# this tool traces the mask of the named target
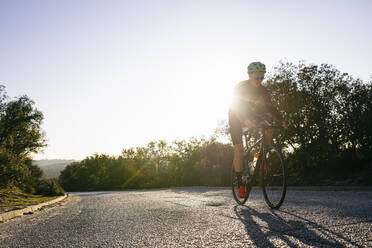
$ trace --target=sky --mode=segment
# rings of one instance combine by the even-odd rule
[[[192,137],[209,137],[218,125],[218,121],[226,120],[234,84],[247,79],[246,66],[253,61],[263,61],[269,73],[283,59],[297,64],[299,60],[315,64],[328,63],[340,70],[368,82],[372,76],[372,1],[317,1],[269,1],[143,0],[109,1],[81,0],[51,1],[23,0],[1,0],[0,5],[0,84],[5,85],[7,93],[11,98],[25,94],[35,101],[35,107],[45,115],[42,128],[45,132],[48,144],[43,153],[33,155],[33,159],[83,159],[96,153],[119,155],[124,148],[144,146],[150,141],[165,140],[169,142]]]

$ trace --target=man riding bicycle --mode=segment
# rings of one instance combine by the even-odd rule
[[[247,197],[247,193],[242,183],[243,160],[244,152],[242,141],[242,127],[246,126],[249,128],[265,125],[270,125],[270,116],[281,122],[284,128],[288,128],[279,112],[272,104],[268,90],[261,84],[264,78],[264,74],[266,73],[266,68],[264,64],[260,62],[251,62],[248,67],[248,73],[249,79],[239,82],[234,89],[233,100],[229,110],[229,127],[233,145],[234,145],[234,169],[236,173],[238,182],[238,196],[242,198]],[[267,143],[272,145],[272,130],[267,129],[265,134]]]

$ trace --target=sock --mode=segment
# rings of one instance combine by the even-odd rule
[[[238,183],[238,189],[242,184],[242,172],[236,172],[237,179]]]

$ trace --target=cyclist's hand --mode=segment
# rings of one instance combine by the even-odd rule
[[[244,122],[244,126],[245,125],[249,128],[254,128],[255,127],[254,123],[249,120],[245,120]]]

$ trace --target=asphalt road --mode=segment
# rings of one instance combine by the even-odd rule
[[[0,224],[0,247],[255,247],[372,247],[372,191],[301,191],[289,190],[285,201],[280,210],[271,211],[265,204],[260,189],[254,189],[246,206],[236,206],[229,188],[190,187],[155,190],[143,190],[108,192],[74,193],[65,201],[58,206],[53,207]]]

